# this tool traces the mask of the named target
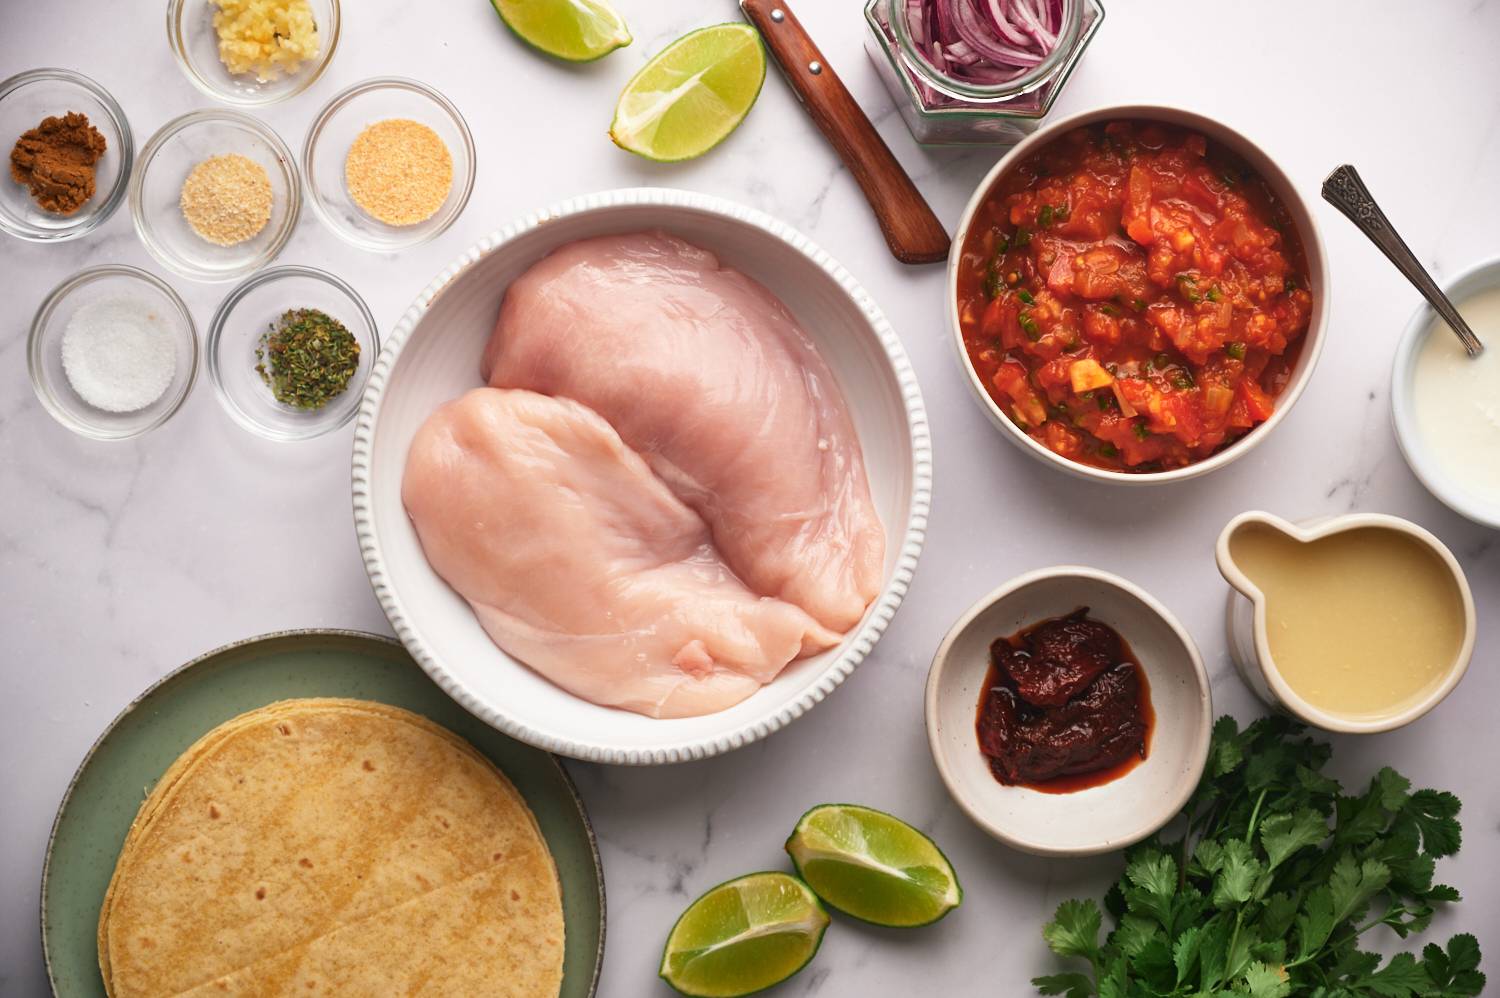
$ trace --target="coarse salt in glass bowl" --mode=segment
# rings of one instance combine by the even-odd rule
[[[218,36],[213,21],[218,6],[211,0],[169,0],[167,7],[167,28],[170,45],[178,64],[192,84],[212,98],[231,104],[245,106],[267,105],[288,99],[306,90],[321,76],[331,62],[339,41],[341,22],[339,0],[308,0],[319,35],[319,50],[316,56],[300,64],[294,72],[281,72],[273,79],[262,82],[252,73],[231,74],[220,59]]]
[[[304,145],[302,166],[313,211],[340,237],[359,248],[386,253],[425,242],[445,231],[465,209],[475,181],[475,148],[468,125],[454,104],[433,88],[414,80],[392,77],[367,80],[338,93],[321,111],[310,128]],[[432,216],[415,225],[390,226],[366,213],[351,197],[345,179],[345,161],[353,141],[368,126],[389,119],[410,119],[431,128],[448,148],[452,161],[452,182],[445,201]]]
[[[327,272],[304,266],[281,266],[259,272],[236,287],[220,305],[211,322],[206,341],[208,373],[224,409],[241,426],[268,439],[289,441],[308,439],[330,432],[348,423],[358,409],[365,382],[381,348],[376,322],[362,299],[348,283]],[[283,313],[300,309],[317,309],[343,324],[359,343],[359,364],[344,390],[319,409],[301,409],[278,401],[256,367],[263,361],[256,352]]]
[[[205,110],[187,113],[166,124],[146,143],[130,185],[131,214],[138,233],[146,248],[163,266],[189,279],[211,282],[233,280],[259,269],[277,256],[291,235],[300,213],[301,183],[290,149],[271,128],[246,113],[224,110]],[[263,167],[271,184],[273,200],[269,221],[254,237],[231,246],[219,246],[196,234],[180,208],[183,184],[194,167],[210,158],[230,154],[242,155]]]
[[[63,216],[41,209],[25,185],[14,182],[8,174],[0,177],[0,230],[22,239],[39,242],[55,242],[79,237],[102,225],[124,200],[134,158],[133,137],[124,112],[107,91],[93,80],[66,69],[42,68],[18,74],[0,82],[0,136],[11,143],[49,116],[61,116],[71,111],[85,114],[94,128],[105,138],[106,150],[95,166],[95,194],[74,213]]]
[[[119,440],[138,436],[166,422],[182,406],[196,379],[199,352],[195,326],[186,305],[171,287],[150,273],[129,266],[111,265],[87,268],[56,287],[42,303],[33,322],[28,342],[28,364],[33,387],[41,403],[57,421],[77,434],[101,440]],[[99,305],[124,299],[147,304],[170,333],[174,357],[173,373],[163,392],[152,402],[133,411],[113,412],[89,403],[73,386],[64,362],[63,345],[69,324],[85,306]]]

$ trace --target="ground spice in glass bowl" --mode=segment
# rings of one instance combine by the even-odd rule
[[[271,190],[271,179],[260,164],[236,153],[225,156],[212,156],[195,166],[182,183],[182,194],[178,200],[183,216],[198,235],[217,246],[236,246],[259,235],[271,218],[271,209],[277,200]]]
[[[434,130],[423,124],[409,119],[387,119],[367,126],[354,140],[345,159],[345,183],[350,196],[359,207],[376,220],[392,226],[413,226],[431,218],[445,203],[453,183],[453,156]]]
[[[266,265],[281,251],[295,227],[301,201],[301,183],[290,152],[275,132],[258,119],[237,111],[207,110],[186,114],[168,123],[145,144],[130,189],[131,215],[144,245],[163,266],[192,279],[206,281],[238,279]]]
[[[102,225],[126,199],[135,147],[127,119],[117,103],[98,83],[72,71],[48,68],[28,71],[0,81],[0,182],[0,232],[34,242],[55,242],[79,237]]]
[[[43,210],[59,215],[72,215],[95,195],[95,165],[107,151],[107,140],[90,122],[87,114],[69,111],[61,116],[50,115],[18,138],[9,157],[11,179],[27,187],[32,197]]]
[[[431,240],[454,222],[466,206],[475,178],[475,150],[470,132],[457,108],[437,91],[414,80],[379,77],[353,86],[333,97],[315,119],[303,149],[303,172],[313,210],[337,235],[359,248],[380,252],[389,252]]]
[[[240,425],[269,439],[292,440],[312,438],[345,425],[358,409],[364,384],[379,352],[379,338],[374,319],[355,289],[335,275],[305,266],[279,266],[260,271],[238,285],[222,302],[212,319],[206,339],[208,371],[224,410]]]

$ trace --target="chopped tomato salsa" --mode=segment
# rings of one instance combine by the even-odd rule
[[[963,250],[958,276],[959,317],[969,360],[991,396],[1029,436],[1071,460],[1113,470],[1147,472],[1181,467],[1206,458],[1270,417],[1295,363],[1313,306],[1300,239],[1284,207],[1260,178],[1233,155],[1197,133],[1147,121],[1119,121],[1073,130],[1031,154],[1000,180],[976,214]]]

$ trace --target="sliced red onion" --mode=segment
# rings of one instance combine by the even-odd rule
[[[1033,0],[1010,0],[1008,7],[1010,13],[1015,15],[1025,31],[1029,34],[1042,46],[1048,47],[1049,52],[1056,44],[1056,36],[1047,30],[1041,18],[1046,15],[1040,8],[1039,0],[1034,5]]]
[[[987,0],[991,21],[994,27],[1001,37],[1013,45],[1025,47],[1031,43],[1028,36],[1013,26],[1006,17],[1004,9],[1006,0]]]
[[[943,51],[945,56],[952,62],[964,66],[972,66],[981,61],[981,57],[963,42],[959,41],[945,47]]]
[[[900,4],[913,45],[937,71],[958,79],[984,86],[1011,82],[1040,64],[1056,48],[1061,27],[1064,0],[894,0],[893,5]]]
[[[960,38],[988,62],[998,65],[1023,66],[1034,66],[1042,61],[1042,55],[1006,43],[998,39],[993,27],[975,5],[976,0],[937,0],[941,3],[952,4],[955,26]]]

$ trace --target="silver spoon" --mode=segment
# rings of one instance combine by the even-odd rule
[[[1469,357],[1474,358],[1484,351],[1484,346],[1447,297],[1417,260],[1373,198],[1353,165],[1345,164],[1336,168],[1322,183],[1322,196],[1350,219],[1384,254],[1417,289],[1460,339]]]

